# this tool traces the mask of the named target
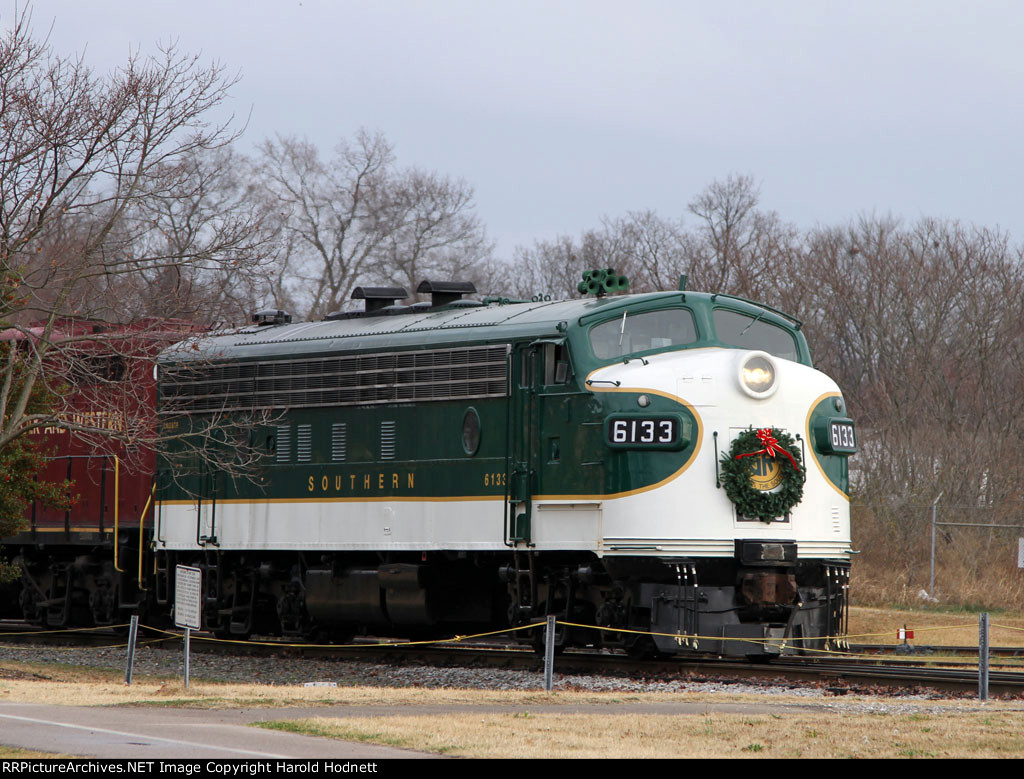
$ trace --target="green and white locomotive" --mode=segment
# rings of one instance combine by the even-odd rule
[[[433,302],[403,307],[404,289],[359,288],[367,310],[296,325],[272,311],[250,327],[181,344],[160,356],[160,409],[163,428],[177,436],[158,471],[156,598],[169,602],[175,564],[197,565],[204,571],[204,623],[222,635],[274,634],[342,639],[355,634],[430,636],[531,625],[553,613],[564,623],[557,638],[563,645],[598,644],[640,653],[693,651],[745,656],[823,648],[844,630],[851,554],[847,458],[855,450],[854,429],[836,383],[813,368],[800,323],[764,305],[725,295],[680,291],[552,301],[466,300],[471,284],[423,282]],[[254,453],[247,476],[196,453],[216,447]]]

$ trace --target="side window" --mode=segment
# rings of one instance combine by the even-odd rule
[[[125,359],[122,355],[114,354],[89,354],[74,357],[72,361],[72,382],[77,385],[116,382],[123,380],[127,371]]]
[[[550,344],[544,344],[544,384],[548,386],[567,384],[571,377],[571,363],[567,346],[563,344]]]
[[[688,309],[675,308],[632,314],[625,312],[616,318],[593,326],[589,334],[591,346],[596,357],[606,359],[662,348],[692,344],[698,339],[692,314]]]
[[[717,338],[722,343],[747,349],[764,351],[783,359],[797,361],[799,357],[795,338],[792,333],[781,327],[749,315],[727,309],[717,308],[712,312]]]

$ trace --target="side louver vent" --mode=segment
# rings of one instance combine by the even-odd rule
[[[347,452],[347,434],[346,423],[334,423],[332,426],[332,449],[331,458],[333,462],[342,462],[346,460]]]
[[[276,461],[279,463],[286,463],[291,461],[291,431],[290,426],[278,426],[276,440]]]
[[[311,425],[307,424],[299,424],[297,427],[297,462],[310,462],[312,458],[312,438]]]
[[[161,370],[161,413],[242,411],[246,410],[383,404],[399,402],[501,397],[507,395],[507,345],[445,349],[241,363],[208,363],[168,365]]]
[[[395,459],[396,443],[396,423],[393,421],[385,421],[381,423],[380,434],[380,460],[391,460]]]

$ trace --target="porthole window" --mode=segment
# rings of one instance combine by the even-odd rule
[[[471,456],[475,454],[479,448],[481,432],[481,428],[479,415],[475,408],[470,407],[466,411],[464,415],[462,427],[462,442],[463,448],[466,454]]]

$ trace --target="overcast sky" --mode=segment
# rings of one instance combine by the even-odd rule
[[[34,0],[34,28],[42,34],[53,23],[51,42],[60,53],[85,52],[87,61],[102,71],[124,62],[132,46],[151,52],[158,41],[176,38],[183,49],[217,59],[243,75],[232,96],[235,113],[250,117],[244,147],[276,133],[305,136],[326,150],[361,127],[382,131],[395,145],[399,162],[463,178],[475,187],[478,210],[502,256],[509,256],[515,245],[598,226],[600,218],[650,208],[665,216],[682,216],[688,201],[715,178],[748,173],[761,183],[762,205],[801,227],[842,222],[863,213],[948,217],[1009,229],[1018,243],[1024,238],[1024,211],[1021,207],[1024,2],[897,2],[732,2],[559,0],[246,0]],[[15,0],[0,0],[0,24],[9,24]]]

